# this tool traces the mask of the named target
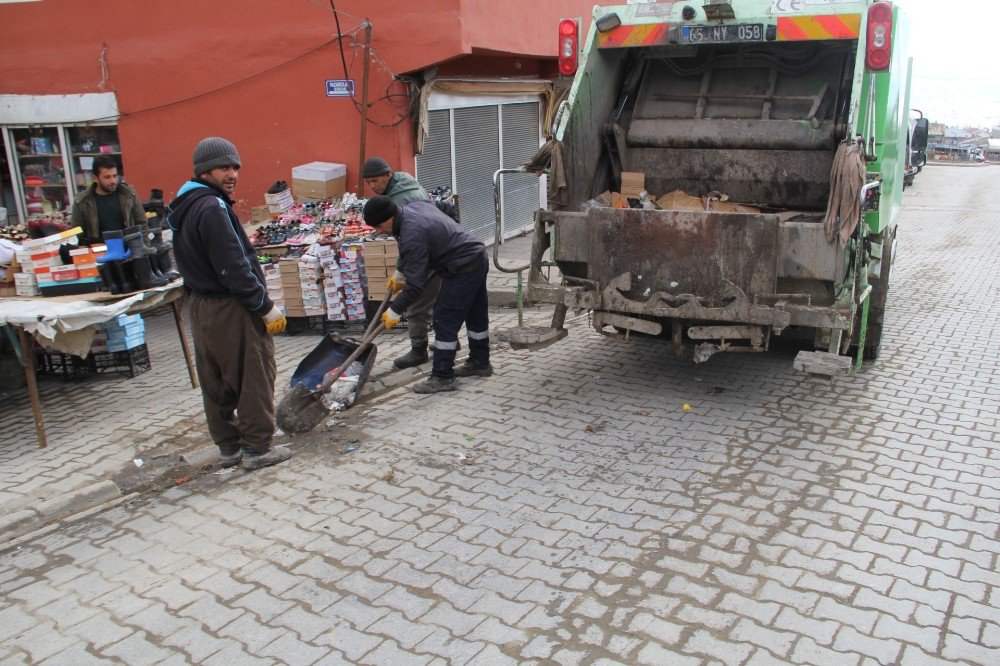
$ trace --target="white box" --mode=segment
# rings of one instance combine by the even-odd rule
[[[347,170],[346,165],[342,164],[317,161],[297,166],[292,168],[292,178],[317,181],[326,181],[333,180],[346,176]]]

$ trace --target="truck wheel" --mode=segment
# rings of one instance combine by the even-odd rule
[[[868,361],[877,360],[880,354],[881,348],[886,306],[893,255],[892,250],[896,235],[896,226],[885,237],[882,254],[882,266],[880,276],[871,281],[872,291],[869,297],[870,299],[867,327],[863,359]],[[856,344],[853,348],[852,355],[856,352]]]

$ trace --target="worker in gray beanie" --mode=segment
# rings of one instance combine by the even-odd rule
[[[276,373],[273,336],[286,328],[286,317],[270,298],[261,266],[233,207],[232,195],[238,182],[241,160],[234,144],[220,137],[209,137],[198,143],[193,155],[195,177],[184,184],[167,209],[167,222],[174,233],[173,240],[177,263],[189,296],[190,316],[197,370],[209,434],[219,449],[222,467],[241,465],[248,471],[286,461],[292,454],[288,447],[272,445],[275,432],[274,392]]]
[[[219,137],[208,137],[199,142],[196,147],[193,156],[194,175],[196,178],[208,172],[217,167],[234,166],[238,169],[241,165],[241,161],[235,145],[226,139]]]

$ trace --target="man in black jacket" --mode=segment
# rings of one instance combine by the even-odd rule
[[[268,296],[263,273],[229,198],[236,187],[241,162],[235,146],[224,138],[210,137],[198,143],[193,156],[195,178],[182,185],[175,200],[167,207],[167,221],[174,233],[174,250],[178,267],[190,296],[190,313],[197,368],[209,432],[220,451],[222,466],[231,467],[241,463],[244,469],[254,470],[287,460],[292,454],[286,447],[273,447],[275,366],[273,335],[286,329],[285,317]]]
[[[388,330],[400,321],[401,316],[420,296],[425,288],[429,270],[442,277],[441,291],[434,308],[434,331],[432,375],[429,379],[416,385],[413,390],[418,393],[432,393],[455,390],[454,377],[489,377],[493,371],[490,361],[488,304],[486,282],[489,264],[484,244],[442,212],[429,200],[416,200],[399,208],[388,196],[375,196],[366,203],[363,212],[365,222],[382,233],[391,233],[398,241],[401,262],[404,266],[405,286],[381,317]],[[469,357],[461,367],[455,369],[454,364],[458,343],[458,332],[465,323],[469,342]]]

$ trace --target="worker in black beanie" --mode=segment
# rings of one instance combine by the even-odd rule
[[[494,371],[490,362],[488,305],[486,281],[489,265],[484,244],[438,209],[431,199],[413,201],[399,207],[387,196],[375,196],[366,203],[363,212],[365,222],[380,232],[392,235],[397,239],[401,261],[405,275],[405,285],[381,317],[387,330],[399,322],[403,313],[423,294],[430,270],[441,277],[442,286],[433,311],[434,333],[432,373],[429,379],[414,386],[414,391],[423,394],[455,390],[455,377],[490,377]],[[470,357],[458,368],[454,367],[458,344],[458,333],[464,323],[467,331]]]

